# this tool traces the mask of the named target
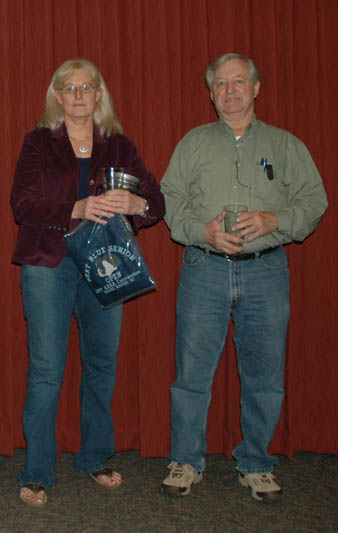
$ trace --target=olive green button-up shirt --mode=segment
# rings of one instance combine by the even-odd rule
[[[288,132],[258,120],[254,115],[252,121],[248,126],[244,135],[237,140],[232,129],[221,119],[217,122],[203,125],[188,132],[177,145],[161,184],[161,189],[166,201],[166,212],[165,219],[174,240],[186,245],[192,244],[209,249],[213,249],[204,242],[203,230],[206,224],[222,212],[225,205],[237,202],[248,206],[249,211],[257,210],[273,212],[279,221],[279,228],[270,234],[260,237],[249,243],[244,243],[244,252],[254,252],[294,241],[302,241],[315,229],[327,207],[327,199],[320,175],[305,145],[298,139]],[[270,165],[268,174],[266,165]]]

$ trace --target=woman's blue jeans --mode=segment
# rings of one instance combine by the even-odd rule
[[[172,409],[172,428],[170,460],[191,465],[199,471],[203,471],[205,467],[207,417],[214,377],[225,342],[231,315],[234,323],[234,336],[241,386],[241,425],[243,440],[232,452],[241,473],[270,473],[277,461],[267,450],[279,419],[284,395],[283,386],[283,376],[286,338],[289,316],[289,275],[286,254],[282,248],[257,258],[240,261],[232,261],[224,257],[212,255],[190,245],[185,249],[178,293],[176,351],[177,378],[171,387]]]
[[[27,446],[25,468],[19,476],[20,485],[31,483],[39,483],[47,489],[55,480],[54,470],[56,461],[57,450],[55,427],[60,390],[64,377],[71,320],[73,312],[76,317],[79,329],[82,370],[80,390],[81,416],[81,446],[75,457],[75,468],[77,472],[87,474],[106,467],[108,458],[114,454],[114,436],[111,412],[111,405],[116,373],[116,355],[119,343],[122,315],[122,305],[107,310],[101,308],[94,294],[82,278],[71,258],[67,256],[56,268],[24,265],[22,269],[21,284],[25,315],[28,327],[29,366],[27,381],[27,388],[23,420]]]

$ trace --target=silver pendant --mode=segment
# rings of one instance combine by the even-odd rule
[[[88,149],[85,145],[81,145],[79,148],[79,151],[82,153],[88,153]]]

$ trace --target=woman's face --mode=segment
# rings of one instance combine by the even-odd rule
[[[63,107],[65,118],[79,123],[84,122],[89,119],[93,119],[96,104],[100,99],[102,95],[101,89],[94,87],[95,83],[89,70],[83,69],[76,70],[65,80],[63,89],[55,91],[56,99]]]

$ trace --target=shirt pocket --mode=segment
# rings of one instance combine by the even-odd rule
[[[263,208],[266,210],[278,208],[280,209],[287,206],[288,190],[288,186],[283,181],[283,174],[282,170],[272,163],[268,163],[271,167],[270,171],[260,164],[256,164],[253,173],[254,177],[252,185],[251,194],[253,202],[257,204],[257,208]]]

